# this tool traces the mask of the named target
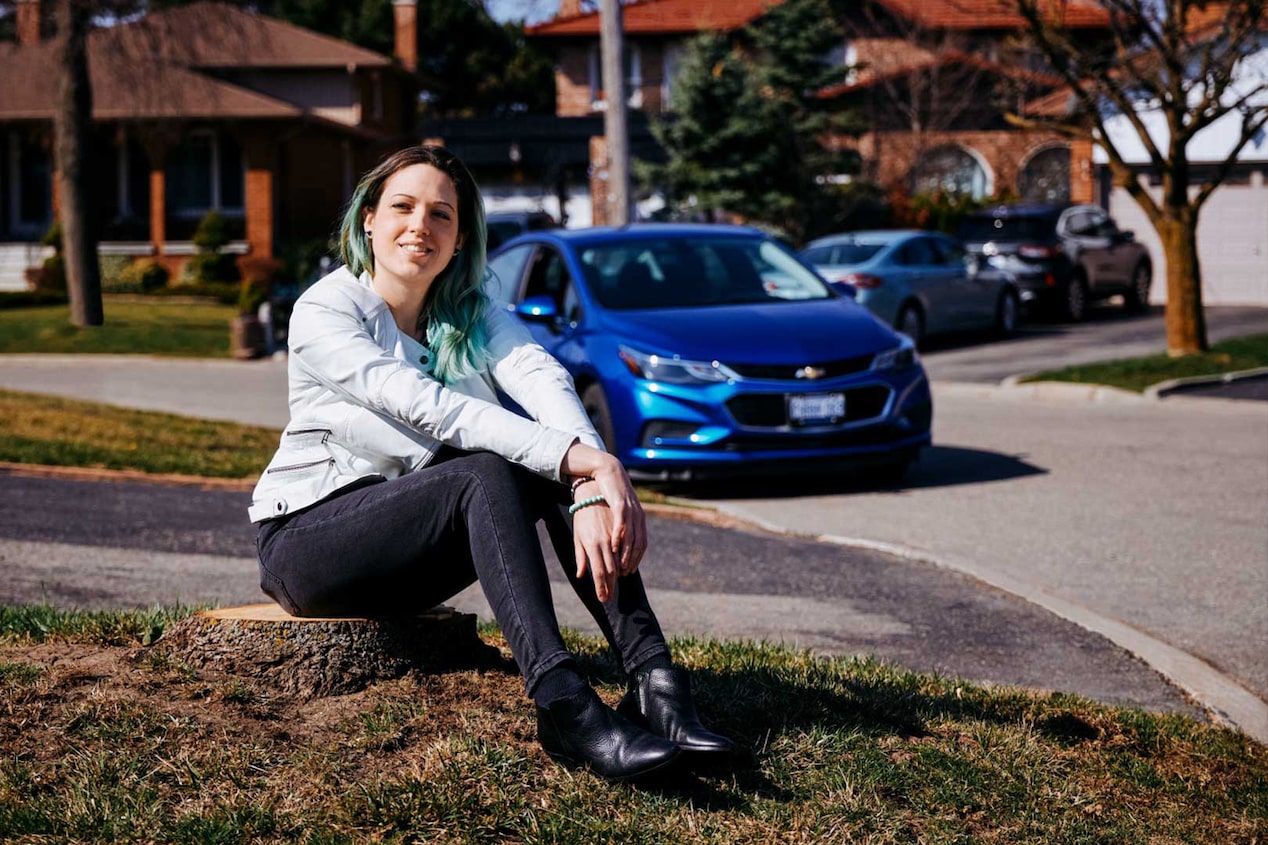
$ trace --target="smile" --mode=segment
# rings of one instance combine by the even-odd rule
[[[430,254],[434,250],[422,244],[398,244],[402,249],[408,252],[421,255]]]

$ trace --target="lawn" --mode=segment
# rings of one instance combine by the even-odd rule
[[[1083,365],[1037,373],[1026,377],[1023,381],[1063,381],[1105,385],[1139,392],[1153,385],[1174,379],[1198,376],[1208,376],[1268,367],[1268,333],[1234,339],[1215,344],[1205,354],[1173,358],[1166,354]]]
[[[1072,696],[980,687],[948,678],[908,673],[870,660],[824,659],[786,648],[708,640],[676,640],[675,651],[692,672],[701,709],[713,726],[739,739],[752,758],[734,774],[681,777],[652,790],[616,785],[554,765],[536,744],[532,711],[517,675],[503,670],[463,670],[378,683],[359,693],[309,701],[291,698],[254,680],[191,667],[165,646],[161,632],[188,609],[91,614],[27,607],[0,609],[0,829],[8,842],[307,842],[802,843],[1263,843],[1268,837],[1268,750],[1243,735],[1184,717],[1110,707]],[[568,635],[582,668],[610,704],[622,692],[614,665],[595,639]],[[483,627],[483,639],[504,649],[496,629]]]
[[[227,358],[230,354],[230,324],[237,311],[231,306],[208,303],[174,303],[157,297],[152,301],[120,301],[109,298],[104,302],[104,326],[78,329],[70,324],[68,305],[0,309],[0,353],[84,353],[143,354],[165,356]]]
[[[277,446],[281,432],[268,428],[213,421],[48,396],[0,390],[0,461],[28,464],[99,468],[241,479],[258,475],[267,464]]]

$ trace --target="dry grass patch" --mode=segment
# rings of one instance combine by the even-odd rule
[[[701,708],[716,727],[736,737],[752,752],[752,764],[724,777],[685,777],[655,790],[614,785],[555,765],[540,751],[520,678],[509,671],[458,671],[381,683],[355,694],[302,702],[246,679],[192,669],[157,644],[106,645],[61,634],[59,620],[47,619],[36,637],[13,623],[0,641],[0,828],[11,842],[335,842],[790,843],[1260,843],[1268,841],[1268,751],[1241,735],[1189,719],[1106,707],[1079,698],[970,686],[950,679],[906,673],[871,661],[824,660],[806,653],[749,644],[683,640],[674,647],[692,671]],[[596,641],[570,634],[585,669],[611,704],[622,692],[614,666]],[[495,630],[485,628],[483,637],[504,648]]]

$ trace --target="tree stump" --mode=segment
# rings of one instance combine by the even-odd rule
[[[417,616],[388,619],[292,617],[274,602],[202,611],[177,623],[163,638],[165,645],[195,667],[213,669],[262,681],[291,694],[309,698],[355,692],[374,682],[398,678],[411,671],[432,672],[502,662],[495,648],[485,645],[476,634],[476,617],[441,605]]]

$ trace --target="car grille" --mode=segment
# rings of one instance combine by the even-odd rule
[[[778,428],[788,426],[786,394],[739,394],[726,402],[727,409],[738,424],[745,427],[762,428]],[[890,394],[890,389],[879,384],[844,391],[846,406],[845,423],[874,418],[882,415]]]
[[[865,355],[806,365],[789,365],[737,364],[726,362],[727,367],[746,379],[780,380],[787,381],[799,380],[797,373],[808,367],[823,371],[817,379],[833,378],[865,371],[870,368],[874,355]]]
[[[828,449],[852,446],[864,446],[883,445],[912,437],[913,431],[893,426],[868,426],[857,429],[809,435],[793,432],[781,435],[771,435],[738,433],[717,444],[718,450],[730,452],[776,451],[794,449]]]

